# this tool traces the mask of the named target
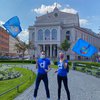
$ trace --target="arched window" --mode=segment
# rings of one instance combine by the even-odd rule
[[[45,31],[45,40],[50,40],[50,32],[47,28]]]
[[[68,31],[67,30],[66,35],[70,35],[70,31]]]
[[[38,40],[43,40],[43,30],[41,28],[38,32]]]
[[[58,30],[54,29],[52,31],[52,40],[57,40],[57,31]]]

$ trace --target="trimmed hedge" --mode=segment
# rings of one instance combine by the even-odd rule
[[[75,67],[74,65],[75,68],[74,70],[75,70],[89,74],[97,77],[100,78],[100,63],[90,62],[74,62]]]
[[[95,67],[100,67],[100,63],[90,62],[74,62],[75,66],[85,66],[83,67],[92,68],[90,69],[94,68],[92,67],[93,65],[95,69]]]
[[[0,60],[0,63],[27,63],[36,64],[36,61],[34,60]]]
[[[54,61],[54,65],[57,65],[57,62],[59,61]]]

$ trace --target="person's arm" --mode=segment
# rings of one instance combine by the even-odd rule
[[[58,69],[56,69],[54,73],[57,73],[58,71]]]
[[[49,64],[48,69],[45,69],[46,72],[49,72],[51,70],[51,66]]]
[[[66,70],[68,63],[68,61],[64,61],[64,67]]]
[[[49,72],[51,69],[51,65],[50,67],[51,64],[49,60],[48,62],[48,69],[45,69],[46,72]]]
[[[38,63],[36,61],[36,70],[38,67]]]
[[[54,73],[57,73],[58,72],[58,68],[57,68]],[[58,67],[58,62],[56,64]]]

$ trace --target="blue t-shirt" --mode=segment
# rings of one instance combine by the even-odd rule
[[[67,67],[65,70],[64,65],[64,63],[67,63],[68,65],[68,60],[64,60],[64,62],[60,62],[59,60],[57,66],[58,64],[58,75],[61,76],[66,76],[67,74]]]
[[[50,60],[46,58],[43,59],[39,58],[37,62],[38,64],[38,73],[42,74],[46,74],[47,72],[44,70],[47,69],[48,71],[48,67],[50,64]]]

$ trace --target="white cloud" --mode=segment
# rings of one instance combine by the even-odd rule
[[[83,26],[88,24],[88,20],[86,19],[79,19],[80,25]]]
[[[0,26],[3,27],[4,22],[2,21],[0,21]]]
[[[27,29],[24,30],[24,28],[22,31],[18,36],[21,40],[27,43],[28,43],[29,37],[29,33]],[[0,21],[0,26],[4,28],[3,26],[4,22],[2,21]]]
[[[52,12],[53,10],[56,6],[56,4],[59,9],[61,6],[59,3],[54,3],[54,4],[47,6],[43,4],[42,4],[40,8],[36,8],[31,11],[33,11],[37,13],[38,14],[44,14],[48,12]]]
[[[23,30],[22,31],[18,36],[21,40],[27,43],[28,43],[29,37],[29,33],[27,29]]]
[[[43,4],[42,4],[40,8],[38,8],[32,9],[32,11],[37,13],[38,14],[44,14],[48,12],[52,12],[56,6],[59,8],[64,7],[60,4],[55,2],[54,4],[47,6]],[[65,8],[61,9],[61,11],[69,13],[76,14],[78,11],[73,8],[69,7],[71,6],[67,4]]]
[[[78,11],[73,8],[69,7],[67,7],[61,10],[62,11],[68,13],[76,14]]]

